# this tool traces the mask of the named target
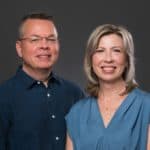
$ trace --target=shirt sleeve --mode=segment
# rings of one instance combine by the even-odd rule
[[[7,99],[4,99],[3,95],[6,93],[2,93],[0,90],[0,150],[5,150],[7,149],[8,139],[8,134],[10,122],[9,120],[10,120],[9,116],[10,118],[10,108],[7,102]]]

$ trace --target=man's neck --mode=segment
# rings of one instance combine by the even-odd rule
[[[51,71],[50,69],[33,69],[35,70],[31,69],[28,69],[24,67],[23,68],[24,73],[25,72],[31,77],[36,80],[43,82],[43,84],[47,86],[47,85]]]

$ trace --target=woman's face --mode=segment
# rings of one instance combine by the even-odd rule
[[[108,34],[110,35],[105,35],[100,38],[97,48],[92,56],[92,64],[93,70],[99,79],[100,82],[112,82],[121,81],[123,80],[122,76],[126,66],[127,66],[127,58],[125,52],[123,41],[121,37],[119,35],[115,34]]]

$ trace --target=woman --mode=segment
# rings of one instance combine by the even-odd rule
[[[67,134],[66,150],[146,150],[150,150],[150,133],[149,129],[150,121],[150,95],[145,92],[141,91],[137,86],[135,79],[134,50],[134,46],[132,36],[124,27],[109,24],[105,24],[98,27],[93,31],[88,40],[85,58],[84,68],[88,79],[88,83],[87,90],[90,96],[74,105],[69,113],[66,117],[67,129],[68,133]]]

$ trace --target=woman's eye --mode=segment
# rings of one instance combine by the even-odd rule
[[[105,51],[102,49],[98,49],[94,52],[96,53],[100,53]]]
[[[114,52],[121,52],[121,50],[119,49],[114,49]]]

